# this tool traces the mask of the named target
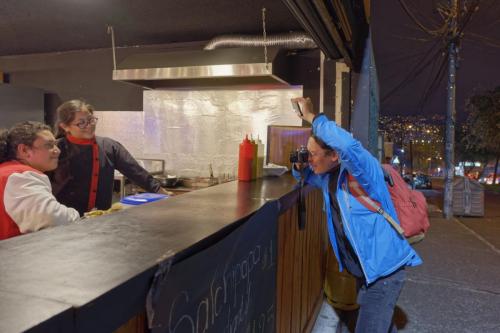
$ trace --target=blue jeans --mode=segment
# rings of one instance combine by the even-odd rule
[[[403,267],[390,275],[379,279],[368,286],[364,283],[360,287],[358,293],[357,302],[360,306],[355,331],[357,333],[396,333],[397,330],[392,320],[395,307],[406,278],[406,273]]]

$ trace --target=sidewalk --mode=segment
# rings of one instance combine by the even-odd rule
[[[500,221],[499,217],[476,219],[455,219],[448,221],[442,218],[442,212],[435,206],[429,205],[431,227],[424,240],[414,246],[425,262],[422,266],[407,269],[408,279],[398,302],[395,313],[396,323],[400,332],[431,333],[454,332],[500,332]],[[338,318],[325,302],[312,333],[334,332]]]

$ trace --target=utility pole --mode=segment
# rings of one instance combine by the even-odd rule
[[[446,119],[445,150],[445,165],[444,196],[444,201],[443,214],[446,219],[451,219],[453,214],[452,210],[453,188],[454,164],[454,147],[455,131],[456,95],[456,66],[458,51],[457,45],[458,35],[457,23],[459,10],[458,0],[449,0],[451,14],[449,26],[448,65],[447,105]]]
[[[459,43],[464,34],[464,30],[473,15],[479,8],[480,0],[467,0],[463,1],[457,0],[448,0],[447,5],[437,2],[436,7],[438,11],[444,20],[444,25],[438,28],[429,28],[424,25],[405,3],[406,0],[398,0],[404,10],[417,26],[423,31],[433,38],[438,38],[445,42],[447,49],[448,59],[443,58],[442,67],[443,69],[448,61],[447,103],[446,113],[445,134],[445,140],[444,197],[443,214],[446,219],[451,219],[453,213],[452,211],[454,164],[455,119],[456,109],[456,76],[459,48]],[[424,57],[419,68],[418,75],[428,64]],[[440,70],[436,77],[440,83]],[[431,85],[431,88],[436,86]]]

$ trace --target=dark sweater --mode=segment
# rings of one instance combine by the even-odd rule
[[[333,225],[335,230],[335,236],[338,247],[339,254],[342,264],[347,270],[350,273],[356,277],[361,278],[364,276],[358,258],[353,249],[345,233],[344,226],[340,212],[336,195],[337,186],[340,168],[336,166],[330,173],[329,193],[332,210]]]
[[[125,148],[117,141],[104,137],[97,137],[93,140],[80,140],[66,137],[58,140],[58,146],[61,150],[58,168],[49,175],[52,184],[53,192],[59,202],[67,206],[75,208],[81,215],[94,207],[101,210],[105,210],[111,207],[114,176],[115,169],[119,171],[133,182],[147,191],[156,193],[160,188],[160,182],[155,179],[143,168],[137,162]],[[98,145],[94,154],[94,143]],[[93,200],[91,191],[95,191]]]

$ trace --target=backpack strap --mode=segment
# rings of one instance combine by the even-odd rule
[[[359,202],[368,209],[373,212],[376,212],[383,216],[400,235],[404,235],[404,231],[400,225],[386,212],[382,208],[380,204],[376,201],[372,199],[368,196],[366,192],[352,175],[348,174],[347,176],[348,180],[348,186],[350,191]]]

